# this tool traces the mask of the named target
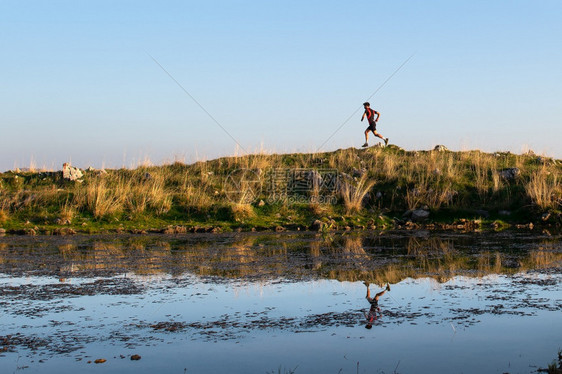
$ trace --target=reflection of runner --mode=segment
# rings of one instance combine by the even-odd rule
[[[378,303],[379,298],[387,291],[390,291],[390,286],[388,283],[385,289],[380,292],[376,294],[374,298],[370,298],[369,282],[363,282],[367,288],[366,300],[371,304],[370,309],[368,313],[364,313],[367,320],[367,324],[365,327],[370,330],[374,321],[380,316],[382,316]],[[376,314],[379,313],[379,316]]]

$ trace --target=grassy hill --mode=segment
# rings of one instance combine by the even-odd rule
[[[131,169],[85,171],[80,181],[70,181],[63,178],[62,172],[11,171],[0,174],[0,227],[8,233],[51,234],[110,232],[164,232],[252,230],[334,230],[408,228],[445,228],[472,229],[515,225],[559,227],[562,221],[562,162],[530,153],[518,155],[507,152],[485,153],[478,151],[406,151],[394,146],[384,148],[344,149],[331,152],[308,154],[259,154],[229,157],[191,164],[177,163]]]

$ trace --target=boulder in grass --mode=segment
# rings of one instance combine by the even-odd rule
[[[313,221],[309,228],[310,230],[315,231],[321,231],[324,227],[327,224],[317,219]]]
[[[429,218],[430,212],[426,210],[422,209],[418,209],[411,212],[411,220],[415,222],[417,222],[425,220],[428,218]]]
[[[434,151],[442,152],[449,151],[449,150],[446,146],[442,145],[437,145],[434,147]]]
[[[516,168],[506,168],[508,169],[504,169],[498,172],[499,176],[507,180],[513,180],[517,178],[521,173],[520,169]]]
[[[367,169],[363,168],[359,169],[353,169],[352,176],[353,174],[353,177],[359,178],[366,174],[367,173]]]
[[[407,210],[402,216],[402,218],[410,218],[412,216],[413,210]]]
[[[83,176],[83,175],[82,171],[78,168],[71,166],[70,163],[64,163],[63,166],[63,178],[72,181],[79,181]]]

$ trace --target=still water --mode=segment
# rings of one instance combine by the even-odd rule
[[[461,234],[416,232],[373,232],[361,235],[265,234],[243,234],[170,236],[0,237],[0,373],[47,373],[104,372],[137,373],[482,373],[530,373],[551,363],[562,346],[562,243],[557,235],[514,232]],[[379,298],[380,311],[370,330],[366,328],[369,308],[364,281],[370,283],[371,297],[389,283],[391,289]]]

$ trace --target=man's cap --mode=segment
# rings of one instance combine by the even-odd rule
[[[364,102],[363,105],[366,106],[370,106],[370,103],[368,102]]]

